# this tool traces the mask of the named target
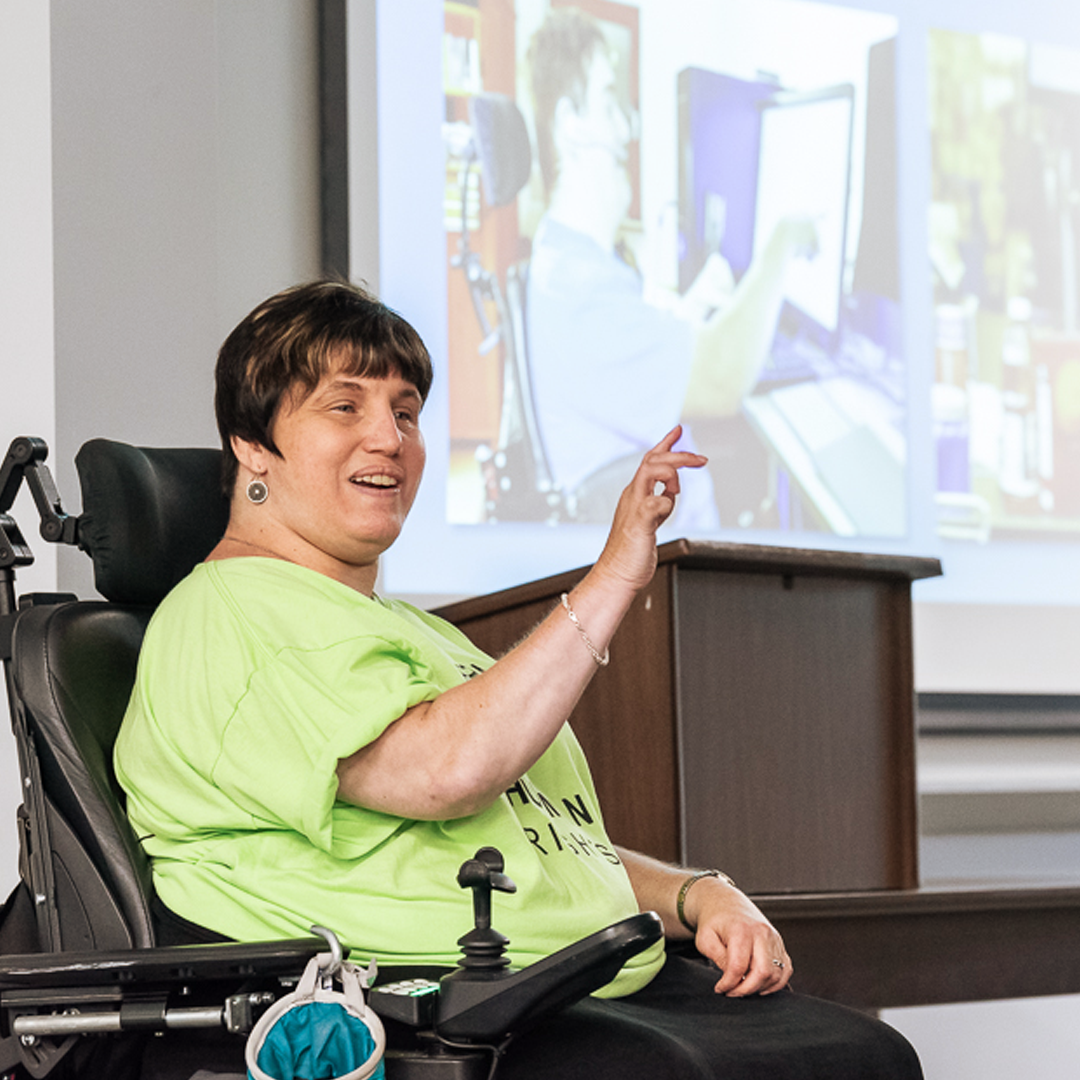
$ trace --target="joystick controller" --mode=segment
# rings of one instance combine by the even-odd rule
[[[463,955],[458,961],[459,967],[474,973],[494,974],[509,966],[510,962],[505,953],[510,940],[492,927],[492,891],[516,893],[516,884],[503,873],[504,864],[501,852],[492,847],[484,847],[462,865],[457,876],[457,882],[463,888],[471,888],[473,893],[474,928],[457,940]]]
[[[433,1027],[443,1038],[489,1043],[535,1022],[610,982],[629,958],[661,939],[663,926],[655,912],[641,912],[597,932],[521,970],[512,970],[505,954],[509,940],[492,927],[492,891],[514,893],[517,887],[503,872],[503,857],[495,848],[483,848],[461,866],[457,883],[473,890],[475,927],[458,940],[463,953],[456,970],[441,979]]]

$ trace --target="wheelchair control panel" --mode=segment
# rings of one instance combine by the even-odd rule
[[[662,937],[662,924],[655,912],[638,913],[566,947],[524,969],[512,970],[505,952],[509,940],[491,927],[491,891],[515,892],[515,885],[503,872],[502,855],[494,848],[483,848],[460,868],[458,883],[473,890],[475,926],[458,941],[463,953],[456,970],[438,979],[409,978],[373,987],[369,1003],[379,1015],[416,1027],[430,1026],[444,1039],[478,1043],[497,1043],[509,1032],[528,1026],[610,982],[627,961]]]

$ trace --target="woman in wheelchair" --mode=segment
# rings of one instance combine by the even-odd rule
[[[674,451],[678,428],[647,453],[618,503],[609,537],[593,569],[522,643],[495,662],[445,621],[376,593],[379,558],[397,539],[415,497],[426,459],[419,417],[433,377],[427,349],[406,321],[353,285],[320,283],[287,290],[262,303],[227,337],[216,364],[216,408],[232,515],[219,545],[160,606],[145,637],[136,686],[116,747],[116,767],[134,827],[152,859],[157,895],[179,917],[231,939],[254,940],[305,934],[313,922],[332,927],[359,957],[376,956],[381,964],[454,964],[462,918],[455,870],[482,845],[500,847],[519,891],[499,900],[498,925],[510,937],[509,958],[521,967],[639,909],[659,912],[668,940],[692,942],[702,959],[667,956],[659,945],[637,955],[597,997],[572,1007],[510,1047],[500,1075],[663,1076],[918,1077],[918,1058],[898,1034],[868,1017],[788,992],[793,963],[766,917],[722,873],[674,868],[617,847],[607,837],[586,761],[566,722],[636,594],[651,580],[656,564],[656,531],[676,506],[681,470],[701,468],[705,458]]]

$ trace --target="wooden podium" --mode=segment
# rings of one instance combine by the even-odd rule
[[[592,767],[609,834],[617,843],[686,865],[724,868],[747,891],[755,893],[822,892],[916,888],[918,879],[910,582],[941,573],[938,560],[679,540],[660,547],[658,573],[630,610],[611,647],[611,664],[596,675],[570,720]],[[487,651],[498,656],[540,621],[586,572],[584,568],[439,610]]]

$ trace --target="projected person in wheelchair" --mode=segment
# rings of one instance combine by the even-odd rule
[[[900,1036],[870,1018],[788,992],[793,966],[779,935],[752,902],[719,871],[679,869],[617,847],[607,836],[587,763],[566,719],[606,657],[615,629],[656,568],[656,530],[673,512],[686,475],[706,465],[701,455],[677,450],[677,426],[645,453],[618,502],[611,531],[595,566],[518,646],[497,661],[477,649],[453,625],[377,592],[379,560],[404,527],[425,467],[421,412],[433,378],[428,351],[409,323],[355,286],[321,282],[276,294],[245,318],[221,347],[217,367],[216,408],[231,506],[228,528],[213,552],[162,602],[146,634],[135,688],[116,747],[116,769],[135,830],[152,860],[155,888],[169,919],[242,941],[303,935],[314,922],[334,929],[356,958],[375,957],[381,966],[455,963],[462,922],[458,867],[483,845],[499,847],[519,890],[500,899],[497,918],[515,965],[524,966],[639,909],[657,911],[670,941],[696,945],[696,958],[667,956],[661,942],[632,958],[597,998],[574,1006],[512,1044],[501,1066],[506,1076],[540,1076],[575,1059],[626,1075],[706,1075],[841,1076],[852,1061],[859,1076],[918,1077],[917,1059]]]
[[[683,420],[731,415],[753,386],[773,340],[783,300],[785,268],[792,259],[812,257],[818,244],[813,220],[786,216],[778,223],[737,285],[721,255],[713,253],[677,309],[655,306],[644,299],[641,278],[617,241],[632,198],[626,163],[635,120],[619,97],[614,59],[599,24],[572,8],[552,11],[531,42],[529,57],[538,157],[549,203],[533,238],[528,294],[529,357],[541,433],[555,481],[573,497],[578,521],[607,521],[641,454],[662,431]],[[682,531],[704,533],[720,526],[709,475],[704,470],[686,477],[677,524]]]

